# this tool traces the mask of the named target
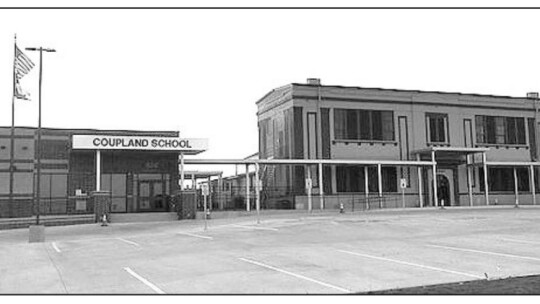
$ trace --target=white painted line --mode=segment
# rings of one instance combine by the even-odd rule
[[[486,278],[483,276],[462,272],[446,269],[435,267],[424,265],[403,261],[392,259],[380,257],[364,254],[343,250],[337,250],[337,251],[366,258],[375,259],[390,262],[401,264],[409,266],[417,267],[430,270],[454,274],[481,279]]]
[[[181,233],[179,233],[177,234],[184,235],[200,238],[213,240],[211,239],[214,239],[212,237],[199,235],[185,232]]]
[[[479,253],[483,254],[499,256],[512,258],[523,259],[529,260],[540,261],[540,258],[524,256],[515,255],[502,253],[493,252],[476,250],[472,249],[454,247],[437,245],[426,245],[426,246],[445,249],[459,251],[468,252]]]
[[[165,294],[165,292],[160,289],[156,286],[147,280],[136,273],[128,267],[125,267],[124,270],[128,272],[131,275],[149,287],[157,293],[160,294]]]
[[[59,253],[61,253],[61,251],[57,246],[55,242],[54,243],[53,241],[52,246],[55,250],[56,251]]]
[[[242,228],[247,229],[259,230],[263,230],[278,231],[278,229],[269,227],[264,227],[252,226],[248,226],[235,224],[231,224],[230,226]]]
[[[531,244],[540,245],[540,242],[537,242],[525,240],[514,239],[506,238],[501,238],[500,240],[512,242],[522,243],[527,244]]]
[[[122,238],[116,238],[121,241],[135,246],[140,247],[140,245],[139,244],[132,241],[127,240]]]
[[[238,258],[241,260],[245,262],[260,266],[266,268],[279,272],[290,275],[291,276],[309,281],[320,285],[338,290],[345,293],[351,293],[351,291],[347,289],[339,287],[326,283],[313,279],[297,274],[284,270],[268,265],[255,261],[243,258]]]

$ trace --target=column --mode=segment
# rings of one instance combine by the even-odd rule
[[[249,168],[249,164],[246,164],[246,185],[246,211],[250,212],[250,185]]]
[[[364,185],[365,193],[366,205],[366,209],[369,209],[369,180],[368,167],[366,166],[364,166]]]
[[[100,150],[96,150],[96,191],[101,191],[101,152]]]
[[[467,161],[466,165],[467,175],[468,188],[469,204],[472,208],[473,204],[472,183],[472,178],[471,171],[472,169],[470,165],[470,158],[468,154],[467,157]]]
[[[208,176],[207,180],[209,189],[209,197],[208,210],[211,211],[212,209],[212,194],[213,190],[212,192],[211,176]]]
[[[257,163],[255,163],[255,187],[256,203],[257,219],[257,223],[260,223],[260,195],[259,190],[260,186],[259,175],[259,164]]]
[[[529,172],[530,170],[530,188],[532,193],[533,205],[536,205],[536,201],[535,188],[536,187],[535,182],[534,169],[533,165],[530,165]]]
[[[218,201],[220,206],[220,210],[224,210],[224,205],[225,203],[223,191],[223,184],[222,173],[220,173],[218,177],[217,192]]]
[[[422,187],[422,169],[420,165],[418,165],[417,168],[418,184],[418,188],[419,198],[420,208],[424,207],[423,206],[423,202]],[[421,160],[419,154],[416,155],[416,160],[419,161]]]
[[[437,171],[435,157],[435,152],[433,149],[431,153],[432,155],[432,168],[433,186],[434,202],[434,206],[438,207],[438,198],[437,179]]]
[[[324,208],[324,196],[323,177],[323,166],[321,161],[319,164],[319,185],[320,203],[320,209],[323,210]]]
[[[306,180],[305,187],[307,196],[308,206],[308,211],[311,212],[312,210],[312,183],[311,172],[311,168],[308,164],[307,167],[307,180],[310,180],[310,183],[309,188]]]
[[[180,180],[181,178],[180,187],[181,191],[184,191],[184,157],[183,153],[180,153]]]
[[[379,197],[382,198],[382,168],[380,162],[377,166],[378,178],[378,187]]]
[[[518,187],[517,170],[515,166],[513,169],[514,182],[515,198],[515,206],[517,207],[519,204],[519,192]]]
[[[482,156],[483,160],[484,179],[485,198],[486,204],[487,205],[489,205],[489,192],[488,187],[489,189],[488,182],[488,170],[486,162],[487,162],[486,152],[483,152]]]

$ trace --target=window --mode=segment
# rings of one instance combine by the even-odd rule
[[[475,118],[477,143],[499,144],[520,145],[526,144],[525,135],[525,123],[524,118],[517,117],[483,116],[476,116]]]
[[[428,138],[428,142],[433,143],[447,143],[449,142],[447,134],[448,130],[447,131],[448,118],[447,114],[431,113],[426,113],[426,123]]]
[[[361,166],[336,166],[337,192],[356,192],[365,193],[365,167]],[[397,172],[395,167],[381,167],[383,192],[397,192]],[[370,166],[372,167],[368,167],[368,189],[370,193],[378,193],[378,184],[377,167]]]
[[[514,192],[514,181],[513,168],[488,168],[489,174],[488,179],[489,187],[489,191]],[[518,182],[518,191],[530,191],[529,186],[529,174],[527,168],[517,168],[516,171]],[[481,191],[484,191],[484,173],[483,168],[479,168],[480,188]]]
[[[362,110],[340,109],[334,109],[334,122],[335,138],[343,140],[355,140],[378,141],[394,141],[394,126],[393,111]]]

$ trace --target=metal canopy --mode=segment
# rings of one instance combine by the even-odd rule
[[[204,179],[215,176],[219,176],[223,174],[223,171],[184,171],[183,173],[185,177],[189,178],[193,177],[196,179]]]
[[[430,166],[434,163],[430,161],[411,161],[389,160],[357,160],[335,159],[185,159],[184,164],[218,165],[237,164],[245,164],[249,165],[253,164],[286,165],[319,165],[317,164],[332,165],[346,164],[355,165],[364,165],[407,166],[407,165],[414,166]]]
[[[427,148],[416,150],[411,152],[412,154],[425,155],[429,155],[433,152],[440,152],[448,154],[452,154],[465,155],[480,153],[486,152],[490,150],[489,148],[485,148],[459,147],[440,147],[435,146]]]

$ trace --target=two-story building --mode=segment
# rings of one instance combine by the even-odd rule
[[[525,97],[516,97],[413,90],[405,90],[322,85],[319,79],[308,79],[308,83],[293,83],[274,89],[258,101],[259,159],[402,160],[432,160],[436,162],[437,188],[434,192],[432,173],[427,169],[418,170],[415,166],[383,166],[379,173],[376,166],[339,164],[322,166],[323,192],[328,203],[332,204],[332,196],[383,196],[387,198],[404,198],[406,206],[473,206],[491,204],[535,204],[533,189],[538,189],[538,179],[534,173],[538,156],[537,94],[532,93]],[[304,186],[306,177],[313,177],[313,190],[316,194],[321,189],[317,181],[318,167],[301,165],[284,165],[262,167],[262,178],[267,189],[279,189],[281,198],[289,198],[298,207],[305,194]],[[487,179],[489,195],[484,187]],[[485,167],[489,173],[484,176]]]

